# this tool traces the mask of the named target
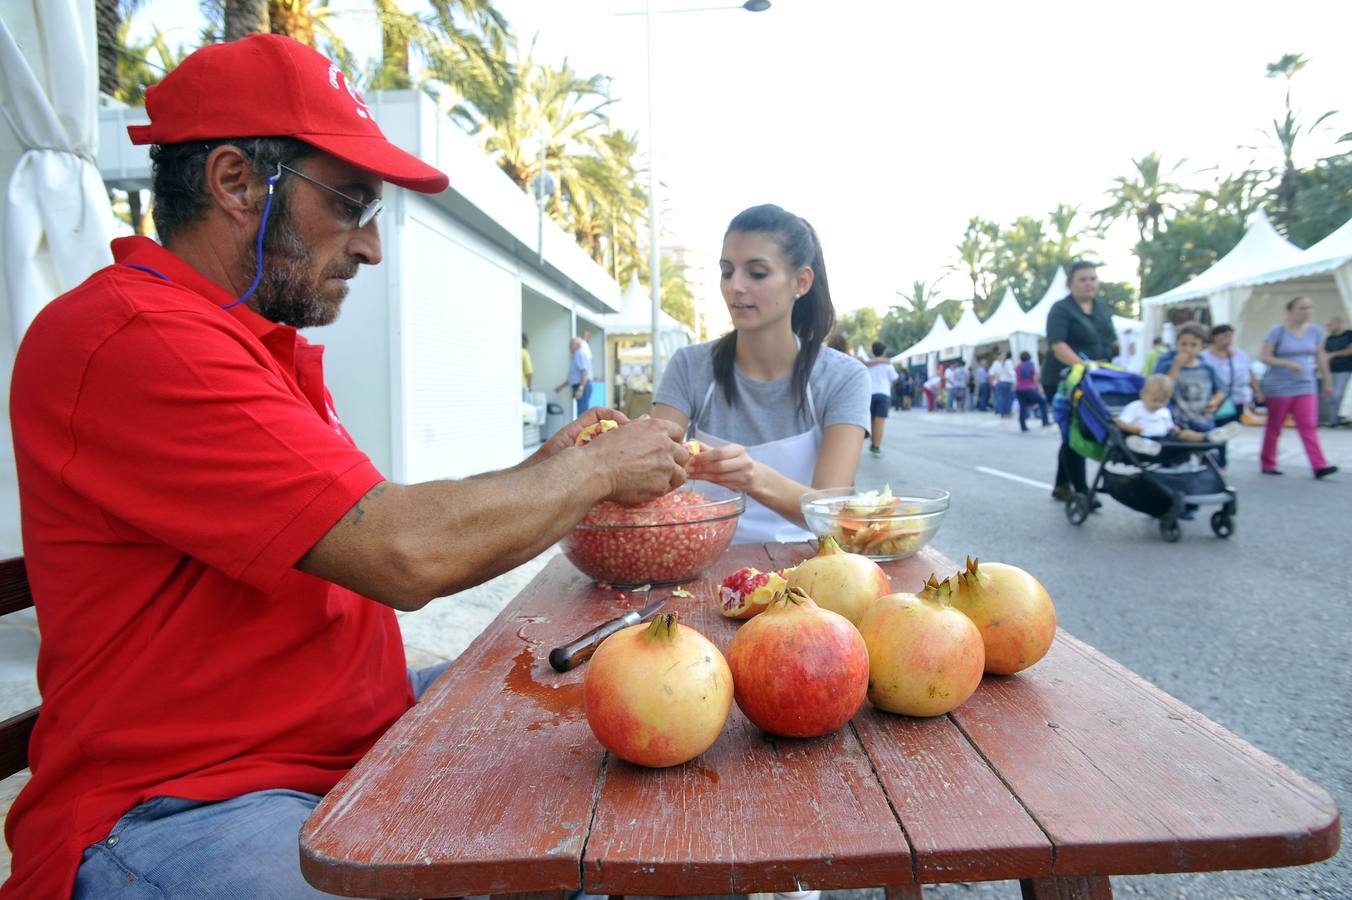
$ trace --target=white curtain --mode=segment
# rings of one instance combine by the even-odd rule
[[[91,272],[111,262],[108,245],[114,233],[114,220],[95,161],[97,135],[97,61],[93,2],[77,0],[0,0],[0,111],[3,115],[7,154],[0,154],[0,184],[4,185],[0,258],[4,292],[0,304],[8,339],[3,349],[0,433],[0,552],[7,555],[19,552],[18,511],[8,413],[9,380],[14,350],[31,320],[47,301],[83,281]]]
[[[1254,287],[1250,286],[1228,288],[1217,291],[1207,296],[1212,325],[1229,324],[1236,327],[1243,309],[1254,293]]]

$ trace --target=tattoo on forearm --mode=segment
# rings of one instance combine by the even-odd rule
[[[377,497],[386,491],[389,487],[388,483],[382,483],[374,487],[357,502],[347,515],[348,525],[357,526],[366,513],[363,504]]]

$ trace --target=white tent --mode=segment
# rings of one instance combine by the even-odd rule
[[[942,356],[946,358],[961,356],[965,359],[969,357],[974,347],[981,342],[982,324],[975,312],[974,306],[970,301],[963,304],[964,308],[958,321],[947,336],[945,345],[940,348]]]
[[[1011,288],[1007,287],[995,311],[982,324],[982,336],[981,343],[991,343],[1009,339],[1014,333],[1025,330],[1026,313],[1020,305]]]
[[[951,330],[943,316],[939,314],[927,335],[915,344],[892,357],[893,363],[908,364],[924,359],[928,372],[932,373],[937,368],[938,354],[941,347],[945,346]]]
[[[8,127],[0,127],[0,183],[4,183],[0,260],[0,326],[4,376],[0,378],[0,445],[0,552],[9,555],[19,552],[18,508],[9,433],[8,385],[13,353],[28,323],[49,300],[82,282],[90,273],[112,261],[109,246],[116,225],[95,162],[98,127],[94,4],[77,0],[0,0],[0,110]]]
[[[1046,321],[1051,308],[1055,303],[1067,295],[1066,276],[1064,268],[1058,265],[1042,298],[1025,313],[1023,326],[1020,330],[1043,337],[1046,333]]]
[[[1213,323],[1232,323],[1238,320],[1241,312],[1253,294],[1253,286],[1243,284],[1247,279],[1294,265],[1301,255],[1300,249],[1276,232],[1266,214],[1260,209],[1245,234],[1233,249],[1209,268],[1192,279],[1164,293],[1143,299],[1143,336],[1149,338],[1159,333],[1163,322],[1165,307],[1182,303],[1207,303]],[[1244,336],[1236,334],[1242,345]]]
[[[609,337],[647,335],[651,333],[651,297],[640,284],[635,274],[621,296],[620,310],[604,317],[604,328]],[[659,312],[660,346],[664,357],[669,357],[675,350],[692,342],[694,335],[690,328],[663,310]]]

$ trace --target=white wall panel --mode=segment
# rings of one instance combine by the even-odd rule
[[[418,199],[411,202],[402,235],[403,304],[400,318],[403,353],[404,479],[412,483],[448,477],[462,477],[512,464],[520,458],[520,282],[515,274],[465,246],[445,221]]]

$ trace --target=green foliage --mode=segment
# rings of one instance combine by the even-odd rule
[[[1100,286],[1099,297],[1110,304],[1115,315],[1131,318],[1139,318],[1140,312],[1138,298],[1135,287],[1128,282],[1122,281],[1111,282],[1101,281]]]
[[[1352,216],[1352,151],[1340,155],[1323,159],[1310,168],[1297,172],[1296,203],[1300,215],[1290,226],[1288,237],[1299,246],[1308,247],[1334,231]],[[1352,142],[1352,134],[1343,139]]]
[[[1008,287],[1012,289],[1022,305],[1026,308],[1037,301],[1045,291],[1058,266],[1065,266],[1080,252],[1085,242],[1094,232],[1080,220],[1078,207],[1060,202],[1045,218],[1022,216],[1004,227],[976,216],[970,220],[957,247],[959,263],[952,268],[963,271],[972,284],[975,310],[979,318],[989,318]],[[956,321],[960,311],[950,317],[950,324]]]
[[[847,337],[852,348],[861,346],[868,350],[874,341],[878,340],[883,319],[873,307],[861,307],[851,312],[838,316],[836,330]]]

